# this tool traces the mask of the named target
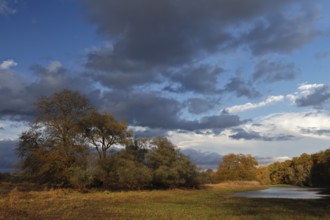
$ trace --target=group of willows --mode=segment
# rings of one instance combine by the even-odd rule
[[[135,189],[158,188],[193,187],[199,187],[197,166],[185,156],[180,153],[177,147],[172,144],[168,139],[161,137],[150,139],[143,138],[137,139],[128,128],[127,122],[117,122],[111,114],[101,113],[91,106],[87,99],[77,92],[66,90],[47,97],[43,97],[37,100],[35,104],[38,111],[35,121],[30,125],[29,129],[20,135],[17,151],[22,172],[19,174],[27,180],[42,184],[61,187],[74,187],[82,189],[89,187],[100,187],[110,189]],[[117,150],[113,150],[115,145]]]
[[[216,171],[199,169],[189,158],[180,153],[179,149],[175,146],[165,137],[145,138],[134,138],[133,132],[129,130],[127,123],[117,121],[111,114],[98,112],[80,93],[69,90],[64,90],[50,96],[42,97],[35,102],[37,113],[35,120],[28,129],[20,135],[17,150],[19,158],[18,163],[21,169],[18,176],[19,181],[28,181],[53,187],[72,187],[80,189],[93,188],[102,188],[114,190],[130,189],[181,188],[197,188],[204,183],[216,183],[224,181],[247,181],[254,180],[264,184],[290,184],[304,186],[330,185],[330,149],[325,151],[310,155],[304,153],[299,157],[281,163],[277,162],[260,168],[255,158],[250,155],[236,154],[230,154],[224,157]]]

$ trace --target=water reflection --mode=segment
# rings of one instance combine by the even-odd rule
[[[260,198],[275,198],[294,199],[320,199],[324,198],[329,195],[320,194],[323,190],[319,188],[313,188],[291,187],[270,187],[270,188],[262,190],[246,192],[237,193],[232,196],[236,196],[239,197]]]

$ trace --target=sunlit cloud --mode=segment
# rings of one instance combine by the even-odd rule
[[[11,60],[6,60],[0,63],[0,70],[7,70],[18,65],[14,60],[10,59]]]
[[[273,104],[276,103],[283,101],[285,98],[285,97],[281,95],[279,96],[271,96],[269,97],[265,100],[261,102],[257,103],[250,103],[250,102],[245,104],[232,106],[225,109],[226,112],[230,113],[234,113],[241,112],[254,109],[265,107]]]

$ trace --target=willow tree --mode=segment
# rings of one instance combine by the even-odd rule
[[[29,176],[33,177],[42,182],[61,183],[63,184],[67,182],[70,175],[69,170],[76,167],[85,167],[87,163],[88,146],[82,134],[81,121],[89,115],[93,109],[90,105],[85,97],[76,92],[68,90],[64,90],[50,96],[42,97],[35,102],[38,112],[35,122],[31,125],[29,129],[21,134],[19,138],[19,144],[17,150],[18,154],[22,161],[22,167],[24,172]]]
[[[123,122],[117,122],[112,115],[108,114],[101,114],[93,110],[82,122],[82,126],[84,130],[84,134],[92,145],[94,146],[98,153],[100,160],[107,158],[107,152],[109,148],[115,145],[125,144],[131,135],[130,130],[129,132],[127,123]]]

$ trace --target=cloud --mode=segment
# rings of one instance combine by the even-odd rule
[[[285,80],[290,80],[295,78],[297,71],[295,65],[292,63],[287,63],[272,61],[266,60],[262,60],[256,65],[256,69],[253,75],[253,79],[256,80],[260,80],[268,82],[273,82]]]
[[[304,107],[311,106],[315,108],[323,108],[323,105],[327,103],[330,99],[330,86],[326,84],[307,84],[305,83],[300,85],[298,89],[299,91],[293,94],[288,95],[287,97],[294,103],[299,107]]]
[[[14,60],[10,59],[11,60],[6,60],[0,63],[0,70],[5,70],[9,69],[18,65]]]
[[[134,132],[134,137],[138,138],[140,137],[145,138],[143,137],[152,138],[162,136],[168,136],[168,131],[163,129],[151,129],[147,127],[135,126],[131,126],[128,128]]]
[[[205,116],[197,120],[188,120],[181,117],[181,112],[183,108],[182,104],[178,101],[176,99],[163,97],[155,93],[136,93],[138,92],[125,93],[113,91],[105,94],[101,101],[103,103],[101,106],[101,110],[105,111],[109,111],[120,120],[124,120],[133,126],[140,126],[155,129],[175,130],[192,131],[208,129],[218,131],[229,127],[236,126],[244,122],[239,119],[237,115],[224,114],[209,116]]]
[[[53,61],[49,63],[48,68],[47,68],[49,73],[55,73],[59,71],[62,67],[62,64],[58,61]]]
[[[260,123],[263,125],[258,127],[259,131],[263,131],[267,130],[272,131],[275,135],[275,133],[279,133],[291,135],[298,137],[311,137],[320,138],[320,131],[325,138],[330,138],[330,134],[325,131],[330,130],[330,123],[329,114],[325,111],[310,111],[312,112],[290,113],[280,113],[267,116],[262,119]]]
[[[10,71],[12,70],[6,69],[4,70],[0,69],[1,80],[0,81],[0,120],[8,116],[13,117],[25,115],[31,115],[32,112],[30,106],[32,101],[29,96],[25,89],[25,88],[31,81],[30,79],[21,74]]]
[[[320,59],[318,60],[323,59],[327,58],[330,54],[330,52],[328,51],[322,51],[318,52],[314,55],[315,59]]]
[[[255,131],[247,131],[243,129],[239,128],[240,129],[233,129],[234,134],[229,136],[230,138],[238,140],[244,139],[242,140],[250,140],[269,141],[284,141],[295,140],[296,138],[296,137],[292,135],[280,134],[263,134],[261,131],[260,133]]]
[[[219,92],[219,88],[217,88],[218,84],[218,77],[224,72],[223,68],[217,66],[207,65],[197,65],[197,66],[182,68],[176,71],[170,73],[170,78],[181,86],[176,90],[179,92],[189,92],[189,91],[201,94],[215,94]],[[172,89],[173,92],[176,89]]]
[[[204,152],[200,151],[190,148],[186,148],[181,150],[182,153],[187,156],[196,164],[200,167],[201,167],[205,169],[217,169],[219,164],[222,160],[223,156],[220,155],[220,154],[213,152]]]
[[[0,140],[0,159],[1,157],[0,164],[0,170],[9,170],[13,168],[13,164],[16,162],[17,158],[15,151],[15,149],[17,145],[17,140],[13,141],[14,140]]]
[[[135,88],[142,85],[161,84],[165,82],[170,85],[171,91],[182,92],[192,92],[204,94],[215,94],[219,89],[218,77],[222,70],[216,68],[220,61],[216,58],[220,53],[223,57],[230,51],[246,48],[250,51],[252,56],[257,56],[270,53],[285,54],[289,53],[304,46],[322,34],[317,28],[317,22],[320,12],[315,5],[306,1],[284,0],[274,2],[255,0],[247,2],[223,0],[211,0],[206,2],[201,0],[192,1],[188,0],[160,0],[156,1],[146,0],[133,1],[125,0],[119,2],[115,0],[85,0],[87,19],[96,26],[99,35],[106,41],[106,45],[88,52],[86,62],[89,76],[103,85],[112,89],[129,88]],[[254,77],[267,81],[274,81],[292,79],[296,71],[293,64],[267,62],[260,63]],[[230,80],[226,85],[226,91],[235,92],[238,97],[256,97],[258,93],[244,82],[227,76]],[[263,74],[266,69],[271,71],[268,75]],[[202,65],[192,68],[196,63]]]
[[[17,11],[16,10],[10,7],[8,3],[10,1],[8,0],[0,0],[0,15],[4,15],[13,14]]]
[[[281,95],[279,96],[271,96],[269,97],[264,101],[257,103],[249,103],[251,102],[241,105],[237,105],[226,108],[223,110],[229,113],[232,113],[243,112],[243,111],[255,109],[268,106],[273,104],[276,103],[283,101],[285,98],[285,97]]]
[[[197,150],[190,148],[186,148],[181,150],[182,153],[187,156],[196,164],[200,167],[206,169],[211,169],[216,170],[223,159],[223,155],[221,155],[215,152],[208,152]],[[272,157],[254,156],[257,161],[259,166],[265,166],[275,162],[283,162],[283,161],[291,159],[290,157],[286,156],[276,157]]]
[[[204,113],[212,109],[215,105],[215,103],[205,99],[201,98],[192,98],[188,100],[187,100],[186,104],[188,107],[188,111],[193,114],[199,114]]]
[[[309,134],[321,136],[330,137],[330,129],[325,129],[309,128],[304,128],[300,130],[302,131],[301,132],[304,134]]]
[[[330,125],[329,114],[325,111],[311,111],[313,112],[291,113],[281,113],[273,114],[260,118],[258,122],[253,122],[251,121],[232,128],[227,129],[222,133],[230,138],[236,140],[250,140],[271,142],[284,141],[296,141],[300,139],[312,137],[318,139],[330,139]]]
[[[260,96],[260,94],[257,90],[247,83],[242,80],[241,78],[237,77],[233,77],[228,84],[226,84],[224,91],[231,92],[235,93],[237,97],[242,97],[255,98],[259,96]]]
[[[258,162],[259,166],[266,166],[275,162],[283,162],[287,160],[291,160],[292,158],[287,156],[275,157],[263,157],[257,156],[255,157]]]
[[[314,88],[302,91],[304,92],[302,97],[299,97],[295,100],[296,104],[300,107],[311,106],[316,107],[320,107],[324,104],[329,100],[330,100],[330,87],[327,85],[323,85],[322,87]]]
[[[14,140],[18,138],[18,134],[21,132],[22,132],[27,129],[27,124],[23,122],[7,120],[0,120],[0,141],[5,140]]]
[[[59,63],[52,62],[46,67],[39,65],[34,65],[31,67],[32,73],[32,77],[28,77],[23,74],[11,71],[10,69],[0,69],[1,78],[0,85],[0,102],[2,103],[0,106],[0,119],[10,118],[14,120],[30,120],[35,116],[36,110],[33,105],[34,101],[42,96],[50,95],[66,88],[79,91],[83,94],[90,93],[92,84],[88,79],[74,75],[72,72],[65,68],[58,65]]]
[[[296,6],[301,9],[294,13],[294,10],[288,10],[287,12],[276,10],[263,17],[263,19],[259,20],[254,24],[254,28],[239,40],[245,41],[248,44],[255,55],[259,55],[271,53],[287,54],[292,52],[297,49],[302,47],[323,34],[316,26],[316,23],[320,17],[320,10],[316,5],[312,5],[302,0],[300,5],[298,1],[294,1]]]

